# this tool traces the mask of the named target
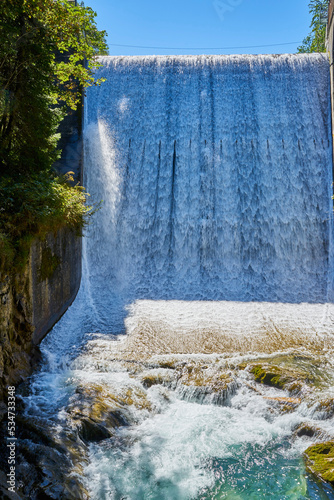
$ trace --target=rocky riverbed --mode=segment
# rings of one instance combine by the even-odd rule
[[[171,342],[170,354],[160,354],[159,342],[155,339],[157,348],[134,350],[139,339],[99,335],[93,335],[75,358],[61,369],[56,367],[52,375],[44,368],[20,388],[17,426],[18,430],[17,495],[7,498],[94,499],[105,498],[102,490],[93,491],[97,472],[91,472],[100,450],[113,448],[128,455],[135,445],[131,432],[166,414],[178,402],[186,404],[237,412],[239,416],[244,412],[245,426],[251,425],[251,418],[260,415],[263,421],[275,428],[272,436],[267,438],[268,442],[277,440],[278,428],[294,454],[305,457],[304,479],[313,483],[312,477],[325,483],[321,488],[330,492],[333,481],[332,458],[334,443],[334,406],[332,357],[323,353],[324,338],[297,350],[289,345],[285,351],[256,354],[217,352],[192,354],[181,352]],[[58,395],[58,401],[47,401],[52,391],[49,384],[53,384],[53,393]],[[185,498],[182,489],[176,498]],[[131,492],[125,498],[135,498]],[[204,491],[211,486],[204,483]],[[1,485],[4,493],[4,476]],[[109,498],[118,498],[117,493]]]

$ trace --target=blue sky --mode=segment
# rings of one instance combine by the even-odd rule
[[[98,28],[107,30],[110,55],[179,54],[280,53],[295,53],[298,43],[268,47],[263,46],[293,42],[301,42],[309,31],[310,17],[308,11],[308,0],[140,0],[86,0],[85,3],[96,11]],[[168,49],[155,49],[112,46],[112,44],[163,47],[168,47]],[[225,47],[234,47],[228,50],[211,50]]]

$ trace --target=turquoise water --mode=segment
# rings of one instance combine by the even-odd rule
[[[108,477],[99,476],[100,486],[97,493],[93,494],[93,499],[162,500],[258,500],[262,499],[283,500],[334,500],[334,491],[330,486],[317,483],[306,473],[301,457],[286,456],[290,449],[288,442],[265,447],[248,445],[237,447],[230,451],[232,456],[227,458],[211,458],[202,461],[193,472],[194,476],[194,483],[200,484],[200,479],[209,478],[214,484],[208,487],[200,488],[196,494],[193,490],[193,485],[189,486],[182,467],[170,477],[163,477],[157,478],[156,470],[150,459],[151,450],[146,449],[147,457],[141,456],[141,467],[136,466],[134,457],[127,456],[127,450],[117,441],[108,445],[109,451],[104,448],[105,460],[109,461],[110,468]],[[106,463],[100,462],[101,472]],[[118,447],[110,451],[110,446]]]
[[[245,390],[240,390],[227,407],[204,405],[173,399],[172,403],[160,408],[160,413],[145,420],[137,425],[119,430],[114,438],[91,448],[91,461],[85,472],[90,491],[94,500],[107,499],[148,500],[213,500],[225,499],[232,500],[265,499],[269,498],[274,500],[333,499],[334,495],[329,486],[319,485],[307,476],[301,455],[311,442],[306,440],[296,441],[291,437],[295,426],[303,420],[302,414],[272,415],[270,407]],[[150,389],[153,400],[159,396]]]
[[[225,459],[213,459],[208,466],[214,473],[216,480],[216,485],[198,496],[196,500],[253,500],[266,499],[279,500],[334,499],[334,491],[323,485],[319,485],[307,475],[302,458],[290,458],[286,456],[290,446],[288,442],[282,444],[265,448],[257,447],[246,447],[236,450],[233,458]]]

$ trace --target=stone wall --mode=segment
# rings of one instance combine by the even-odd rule
[[[51,233],[47,237],[43,242],[37,240],[32,246],[30,256],[32,295],[32,322],[34,326],[33,340],[34,344],[38,344],[64,313],[74,300],[79,288],[81,276],[81,238],[77,236],[73,231],[62,229],[55,235]]]
[[[4,399],[6,385],[16,385],[30,374],[35,363],[38,352],[37,345],[60,318],[74,300],[79,288],[81,276],[81,239],[71,230],[64,228],[53,234],[49,234],[44,241],[35,240],[31,247],[30,255],[24,270],[19,274],[8,276],[0,268],[0,401]]]

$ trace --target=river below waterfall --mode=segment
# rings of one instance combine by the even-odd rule
[[[302,453],[313,443],[334,440],[334,347],[332,173],[328,60],[322,55],[275,56],[105,57],[98,76],[108,79],[100,88],[89,89],[85,104],[85,184],[94,202],[104,201],[85,235],[82,285],[75,303],[42,343],[43,364],[21,391],[23,413],[20,468],[27,474],[32,460],[39,464],[25,487],[31,498],[90,498],[95,500],[334,499],[331,484],[318,482],[305,467]]]
[[[29,394],[25,398],[27,420],[38,417],[40,426],[52,426],[53,438],[58,443],[69,441],[69,435],[75,431],[88,446],[83,447],[66,473],[70,477],[79,478],[88,497],[94,499],[262,499],[334,499],[334,492],[329,485],[319,484],[306,472],[302,457],[304,450],[313,443],[334,439],[333,382],[334,375],[333,306],[227,302],[139,301],[132,305],[126,320],[127,336],[98,333],[74,336],[72,317],[84,316],[84,287],[72,309],[43,343],[45,363],[31,381]],[[282,384],[269,381],[262,383],[255,377],[258,366],[281,379]],[[54,476],[47,488],[49,493],[57,483]]]

